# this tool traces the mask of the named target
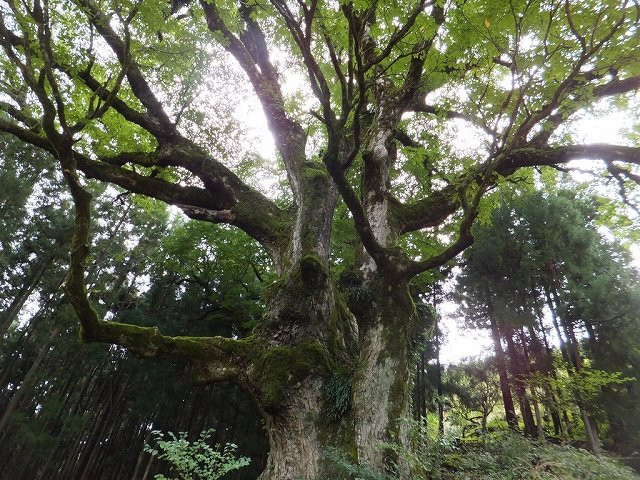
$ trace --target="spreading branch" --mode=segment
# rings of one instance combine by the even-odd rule
[[[83,339],[88,342],[104,342],[122,346],[139,356],[149,358],[182,358],[192,362],[196,367],[198,376],[208,381],[227,380],[241,380],[256,346],[247,341],[220,337],[174,337],[162,335],[156,327],[144,327],[121,323],[101,320],[88,299],[85,283],[85,266],[89,254],[91,194],[81,185],[76,168],[76,158],[71,148],[72,141],[67,140],[56,146],[64,177],[72,196],[75,207],[75,226],[71,249],[69,268],[64,286],[65,293],[81,324]]]

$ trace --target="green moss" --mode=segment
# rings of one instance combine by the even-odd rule
[[[329,179],[329,174],[324,165],[320,162],[306,161],[303,165],[301,171],[301,177],[303,181],[325,181]]]
[[[92,340],[122,345],[138,355],[145,356],[173,356],[191,359],[208,359],[232,362],[248,361],[264,348],[263,341],[254,336],[241,339],[234,339],[221,337],[163,336],[157,327],[144,327],[125,323],[100,321],[99,326]]]
[[[254,379],[257,385],[262,406],[268,411],[277,411],[283,402],[289,387],[301,381],[312,373],[316,375],[326,373],[327,365],[327,359],[326,350],[316,341],[307,341],[291,346],[272,347],[262,353],[254,363]]]
[[[303,166],[300,173],[301,183],[303,184],[305,193],[305,200],[309,205],[313,205],[317,202],[318,206],[324,203],[328,188],[331,182],[329,174],[323,164],[315,162],[306,162]]]
[[[286,279],[278,279],[265,287],[264,294],[265,301],[267,305],[271,303],[276,298],[279,291],[286,284]]]

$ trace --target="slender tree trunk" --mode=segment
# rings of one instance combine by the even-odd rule
[[[17,318],[24,304],[38,284],[46,271],[52,264],[55,258],[55,255],[49,255],[39,264],[35,267],[30,276],[25,282],[9,307],[0,317],[0,341],[4,336],[12,324]]]
[[[426,395],[426,387],[427,389],[425,372],[426,366],[425,355],[425,351],[423,348],[419,354],[417,363],[416,364],[416,375],[414,383],[414,420],[422,421],[425,422],[427,418]]]
[[[511,429],[517,429],[518,423],[515,413],[515,408],[511,391],[506,365],[504,353],[502,348],[500,330],[496,319],[493,313],[490,302],[488,304],[490,311],[489,313],[490,327],[496,361],[496,367],[498,371],[503,402],[507,422]]]
[[[143,445],[139,453],[134,471],[132,476],[130,480],[136,480],[140,477],[139,472],[141,470],[145,456],[150,456],[145,451],[144,447],[149,441],[151,437],[151,431],[149,431],[144,438]]]
[[[31,386],[31,383],[44,359],[49,350],[51,344],[59,332],[59,328],[56,326],[45,343],[40,349],[31,366],[25,376],[20,387],[15,391],[0,421],[0,433],[5,429],[10,417],[17,407],[22,399],[29,390]]]
[[[148,461],[143,475],[142,476],[141,480],[147,480],[151,470],[152,465],[154,461],[154,457],[150,455]]]
[[[535,415],[535,422],[537,429],[537,436],[542,442],[545,438],[540,410],[538,402],[538,396],[534,387],[530,387],[531,394],[531,402],[533,406]],[[531,375],[533,371],[530,357],[528,344],[526,336],[524,332],[524,328],[521,327],[519,331],[519,335],[522,345],[524,357],[525,373],[526,371],[527,376]],[[538,340],[532,332],[530,340],[531,344],[535,344]],[[535,345],[533,350],[536,350]],[[526,388],[525,393],[526,395]]]
[[[537,369],[541,373],[555,379],[556,375],[554,370],[552,354],[545,333],[541,315],[536,299],[533,299],[538,318],[540,331],[542,334],[545,349],[543,351],[543,346],[538,338],[534,326],[529,326],[528,328]],[[558,409],[558,404],[556,396],[551,385],[545,382],[544,391],[544,402],[551,415],[554,428],[554,436],[560,435],[564,437],[564,431],[560,416]]]
[[[438,398],[437,402],[438,410],[438,431],[440,435],[444,435],[444,413],[443,396],[442,373],[442,368],[440,360],[440,344],[439,321],[436,313],[436,347],[437,389],[437,394]]]
[[[567,372],[572,376],[575,372],[579,372],[582,367],[582,360],[580,355],[579,346],[571,325],[566,319],[561,316],[563,330],[566,336],[566,342],[563,338],[560,329],[557,312],[562,309],[557,289],[545,287],[545,292],[550,309],[552,313],[552,320],[557,334],[560,339],[560,345],[563,357],[567,365]],[[600,441],[597,432],[597,425],[590,417],[585,408],[584,402],[577,392],[573,392],[577,403],[585,430],[588,447],[595,456],[599,456],[601,452]]]
[[[523,380],[524,371],[520,355],[513,339],[513,329],[508,329],[505,333],[505,339],[507,343],[507,349],[509,356],[510,362],[509,362],[514,380],[514,386],[519,403],[521,412],[523,419],[526,434],[532,437],[536,436],[536,427],[531,409],[531,405],[527,396]]]
[[[539,440],[543,441],[545,440],[545,436],[542,422],[542,418],[538,402],[537,397],[534,391],[532,391],[532,401],[534,409],[536,422],[537,431],[537,435]]]

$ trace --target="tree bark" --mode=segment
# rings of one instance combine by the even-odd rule
[[[24,304],[37,286],[44,274],[54,261],[55,256],[51,254],[38,264],[31,273],[7,310],[2,314],[0,322],[0,341],[4,336],[12,324],[17,318]]]
[[[20,386],[14,393],[5,411],[0,419],[0,433],[2,433],[6,426],[12,413],[16,410],[21,400],[28,391],[31,386],[31,383],[50,348],[51,344],[60,331],[57,327],[51,332],[49,337],[45,343],[40,349],[31,366],[27,372]]]
[[[552,319],[557,333],[560,339],[561,350],[567,366],[567,371],[570,376],[582,369],[582,360],[578,343],[571,322],[558,312],[564,312],[559,295],[555,287],[550,288],[546,287],[545,292],[549,306],[552,312]],[[581,397],[577,392],[573,392],[585,430],[587,444],[590,451],[596,456],[600,456],[601,452],[601,448],[600,441],[597,430],[597,423],[592,419],[588,413]],[[560,319],[565,336],[564,339],[561,334],[558,319]]]
[[[490,300],[488,303],[490,309],[489,314],[490,327],[496,361],[496,366],[498,371],[502,396],[506,419],[509,426],[513,429],[517,429],[518,423],[515,413],[515,409],[508,375],[506,365],[504,352],[502,348],[500,330],[495,315],[492,310]]]
[[[436,314],[436,323],[435,327],[436,331],[436,339],[435,337],[436,347],[437,389],[438,401],[437,399],[438,417],[438,431],[440,435],[444,435],[444,411],[443,396],[442,373],[442,368],[440,360],[440,335],[438,321],[438,317]]]
[[[525,433],[534,438],[536,434],[536,428],[531,409],[531,405],[527,396],[523,380],[523,376],[525,372],[522,363],[520,355],[513,339],[513,330],[510,328],[506,330],[505,337],[510,361],[509,363],[514,381],[514,386],[520,407],[525,429]]]

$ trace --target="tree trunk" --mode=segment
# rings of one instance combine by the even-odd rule
[[[533,406],[535,414],[535,421],[538,439],[542,441],[545,439],[540,410],[538,402],[538,396],[534,387],[530,387],[531,394],[531,402]],[[522,326],[519,331],[519,335],[522,345],[524,357],[524,373],[529,376],[532,374],[533,370],[529,353],[529,349],[527,339]],[[538,341],[531,329],[531,336],[530,341],[533,345]],[[537,349],[534,345],[534,351]],[[525,396],[526,394],[526,388],[525,390]]]
[[[436,335],[436,347],[437,389],[438,425],[438,431],[440,435],[444,435],[444,411],[443,396],[442,373],[442,368],[440,360],[440,335],[438,321],[438,317],[436,314],[436,323],[435,327]],[[434,308],[435,306],[435,300],[434,302]]]
[[[496,361],[496,367],[498,371],[503,402],[505,410],[506,420],[509,426],[514,429],[517,428],[518,424],[515,412],[515,408],[512,395],[503,351],[501,343],[501,339],[499,327],[496,318],[491,310],[489,315],[490,327]]]
[[[426,379],[426,368],[425,349],[421,349],[416,365],[414,387],[414,420],[425,422],[427,421],[427,405],[426,390],[427,386]]]
[[[518,350],[513,339],[513,329],[508,329],[505,335],[510,362],[509,364],[511,368],[517,398],[519,402],[524,424],[526,434],[532,437],[536,436],[536,428],[531,409],[531,405],[527,396],[523,380],[524,370]]]
[[[1,434],[8,422],[11,415],[17,408],[21,400],[28,391],[31,386],[31,383],[42,362],[49,351],[51,344],[60,331],[56,326],[45,343],[41,348],[25,376],[22,383],[14,393],[7,407],[0,420],[0,432]]]
[[[533,326],[528,327],[530,337],[536,365],[538,372],[555,379],[556,376],[553,364],[552,353],[547,341],[541,314],[541,313],[534,297],[534,303],[539,323],[540,330],[542,334],[545,349],[543,351],[543,346],[537,336]],[[564,432],[557,405],[558,405],[555,393],[549,383],[545,382],[544,391],[544,403],[549,411],[553,422],[555,436],[562,435],[564,438]]]
[[[322,435],[321,426],[325,418],[322,411],[322,383],[320,379],[313,379],[309,378],[287,391],[287,402],[281,406],[281,413],[268,415],[266,425],[270,448],[267,465],[259,480],[276,479],[310,479],[319,478],[323,449],[328,446],[322,442]]]
[[[17,318],[24,304],[38,284],[44,274],[54,261],[55,257],[54,255],[50,255],[38,265],[36,266],[30,276],[25,282],[20,290],[7,310],[2,314],[0,322],[0,340],[2,339],[9,329],[11,325]]]
[[[537,398],[534,391],[532,397],[533,408],[534,407],[536,425],[537,429],[537,435],[539,440],[544,441],[545,437],[542,422],[542,418]]]
[[[398,322],[398,314],[382,308],[374,318],[374,323],[361,334],[359,368],[355,378],[353,404],[358,457],[359,462],[379,468],[386,468],[398,459],[388,457],[380,446],[384,442],[404,442],[404,432],[399,420],[408,416],[408,387],[409,383],[408,344],[406,327]],[[405,305],[410,301],[407,290]],[[403,304],[395,305],[400,309]]]
[[[560,344],[564,359],[567,365],[567,371],[570,376],[582,369],[582,359],[580,353],[579,346],[571,323],[563,315],[558,316],[558,311],[562,311],[560,298],[556,288],[545,288],[547,300],[552,313],[552,319],[557,333],[560,339]],[[597,423],[591,418],[586,410],[584,403],[580,395],[576,392],[573,392],[578,406],[585,430],[587,443],[589,450],[596,456],[600,456],[601,452],[600,442],[597,430]],[[560,332],[560,327],[557,319],[560,318],[566,339],[565,341]]]
[[[363,302],[350,302],[359,319],[358,341],[356,345],[354,319],[340,301],[334,300],[338,294],[327,277],[325,286],[312,272],[311,258],[302,261],[307,297],[293,286],[295,275],[282,285],[271,305],[271,315],[278,315],[278,331],[269,331],[271,337],[287,341],[287,345],[268,349],[250,373],[254,395],[265,416],[270,448],[269,459],[260,480],[283,480],[327,478],[343,478],[344,472],[336,471],[334,466],[323,458],[328,448],[334,448],[351,462],[367,465],[379,470],[389,470],[398,460],[380,447],[383,442],[402,442],[404,438],[403,424],[397,421],[409,414],[409,338],[414,309],[406,285],[391,285],[378,278],[370,280]],[[312,340],[305,340],[303,329],[311,330],[332,324],[340,336],[321,332]],[[295,312],[307,314],[304,324],[298,321],[297,328],[283,328],[284,318],[299,318]],[[325,290],[323,305],[319,302],[318,292],[312,295],[314,288]],[[315,309],[309,314],[311,302]],[[286,337],[296,334],[296,340]]]

